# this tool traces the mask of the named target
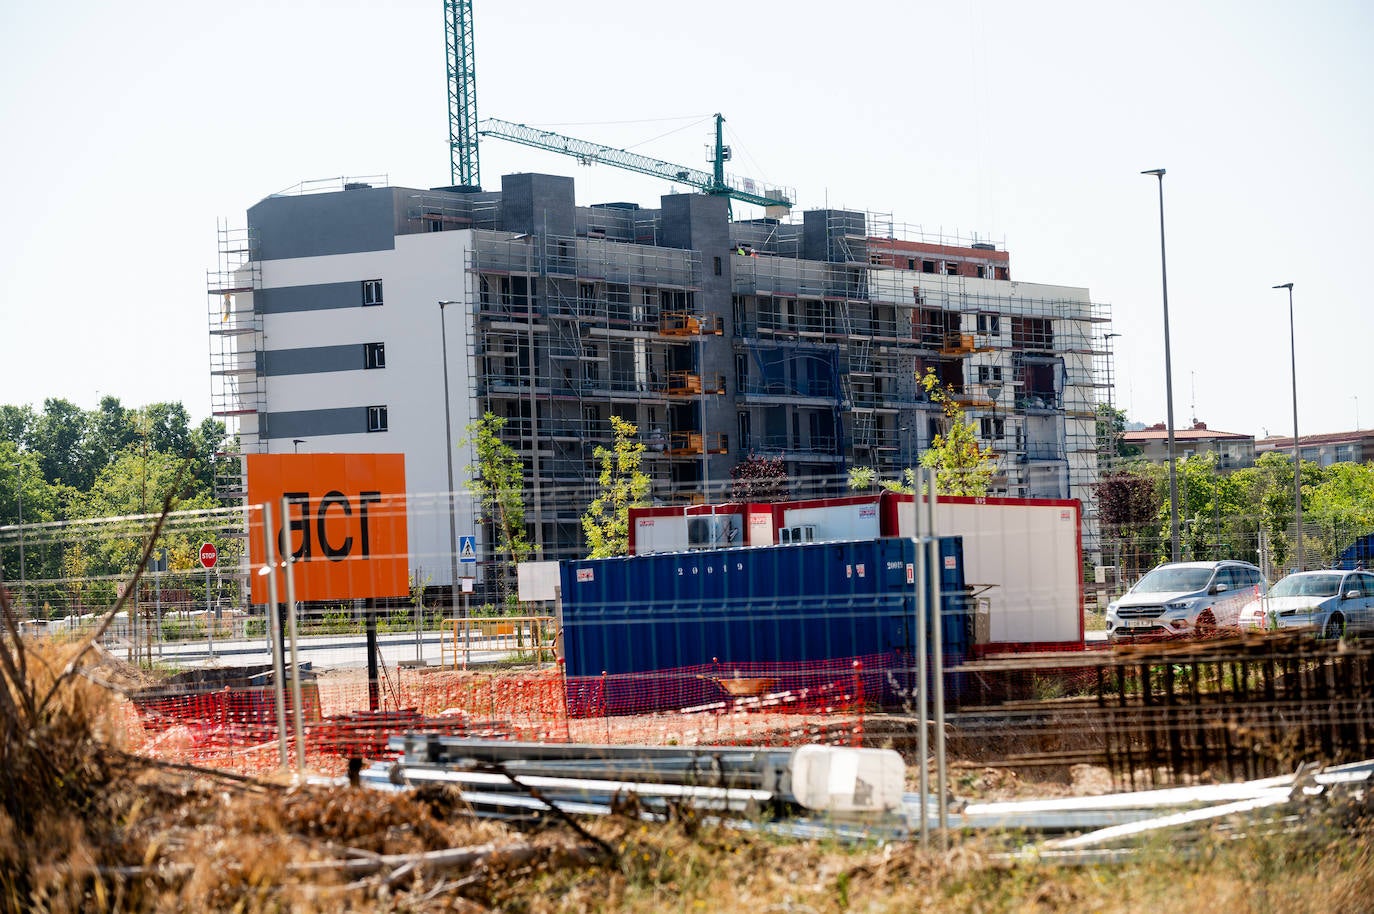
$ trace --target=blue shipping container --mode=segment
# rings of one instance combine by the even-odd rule
[[[891,539],[743,548],[564,562],[561,568],[563,629],[567,675],[572,678],[654,673],[706,666],[726,669],[739,664],[803,664],[879,655],[892,658],[892,669],[903,673],[887,686],[909,694],[916,639],[915,543],[908,539]],[[940,538],[940,578],[946,663],[966,658],[972,641],[970,606],[965,597],[961,538]],[[680,706],[692,699],[671,676],[651,686],[662,693],[650,703],[660,707]],[[641,705],[648,676],[637,684]]]

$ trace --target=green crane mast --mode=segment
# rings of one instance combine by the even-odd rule
[[[723,164],[730,158],[730,148],[723,143],[723,117],[716,113],[715,147],[711,172],[666,162],[636,153],[494,118],[483,119],[476,127],[477,134],[496,137],[540,149],[571,156],[583,164],[605,164],[695,187],[705,193],[770,208],[790,209],[796,196],[790,188],[766,186],[747,178],[726,177]]]
[[[457,185],[480,186],[480,170],[478,148],[475,62],[473,40],[471,0],[444,0],[445,15],[451,183]]]

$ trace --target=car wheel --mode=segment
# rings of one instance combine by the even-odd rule
[[[1323,629],[1322,636],[1329,640],[1337,640],[1344,636],[1346,627],[1345,619],[1341,613],[1333,613],[1328,619]]]
[[[1210,609],[1200,614],[1195,625],[1195,637],[1200,640],[1209,639],[1216,637],[1217,629],[1214,615]]]

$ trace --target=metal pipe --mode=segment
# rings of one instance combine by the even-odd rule
[[[938,821],[943,846],[948,849],[948,785],[946,759],[942,610],[941,563],[940,540],[937,534],[936,511],[938,504],[937,471],[929,468],[929,496],[927,500],[928,528],[930,536],[931,600],[932,605],[931,626],[932,681],[934,694],[937,779],[937,799]]]
[[[458,572],[458,546],[456,530],[456,516],[452,429],[450,407],[450,395],[446,338],[445,306],[459,303],[454,301],[445,300],[438,303],[441,315],[441,340],[443,368],[446,450],[449,512],[451,577],[450,586],[450,607],[453,617],[459,617],[457,597],[459,583]]]
[[[1272,287],[1276,289],[1282,288],[1287,290],[1290,316],[1290,348],[1293,410],[1293,438],[1292,447],[1295,478],[1294,487],[1297,571],[1303,571],[1305,566],[1303,547],[1302,507],[1300,471],[1301,463],[1299,442],[1296,373],[1295,334],[1292,290],[1294,284],[1290,282]]]
[[[929,829],[927,809],[929,790],[928,678],[927,620],[928,614],[926,579],[927,554],[923,531],[921,498],[925,470],[917,472],[916,486],[913,495],[913,520],[914,584],[916,591],[916,618],[915,622],[916,644],[918,731],[918,793],[921,812],[919,831],[922,847],[929,845]]]
[[[279,763],[284,769],[289,762],[285,705],[284,656],[280,624],[276,567],[277,563],[275,544],[276,540],[271,502],[266,502],[262,506],[263,518],[264,556],[265,564],[259,573],[266,575],[268,594],[268,630],[267,635],[272,651],[274,697],[279,740]]]
[[[287,622],[290,652],[293,713],[298,771],[303,773],[305,765],[305,751],[303,731],[303,716],[298,651],[297,617],[293,569],[293,551],[289,541],[283,551],[283,567],[287,604]],[[290,516],[289,507],[290,499],[283,497],[282,503],[284,529]]]
[[[1164,222],[1164,201],[1162,189],[1162,179],[1167,170],[1160,168],[1141,172],[1158,178],[1159,195],[1161,264],[1163,295],[1163,322],[1166,386],[1167,438],[1170,496],[1171,561],[1178,562],[1180,557],[1178,506],[1178,486],[1177,482],[1171,360]]]

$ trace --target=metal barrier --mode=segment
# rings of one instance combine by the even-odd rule
[[[446,620],[450,631],[440,640],[440,666],[466,669],[472,652],[509,654],[508,659],[540,665],[552,665],[557,662],[559,632],[553,616],[493,616]]]

